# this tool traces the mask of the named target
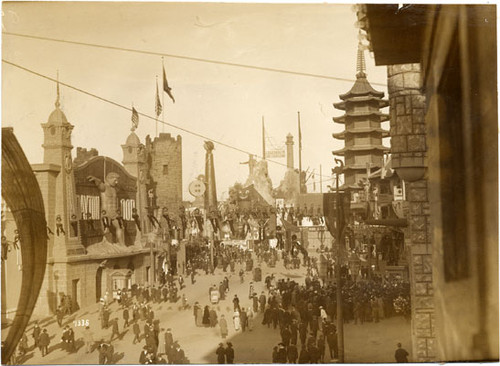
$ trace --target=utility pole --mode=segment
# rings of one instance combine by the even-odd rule
[[[335,159],[335,161],[338,165],[332,170],[336,175],[336,207],[337,239],[338,248],[337,255],[336,288],[337,314],[338,345],[339,355],[339,359],[338,363],[344,363],[344,335],[343,322],[344,324],[343,315],[343,304],[341,278],[341,264],[344,241],[343,238],[343,229],[341,221],[341,206],[343,203],[340,196],[339,185],[339,176],[343,170],[343,162],[339,159]]]

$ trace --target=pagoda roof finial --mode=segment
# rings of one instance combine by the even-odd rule
[[[365,69],[366,71],[366,65],[364,55],[365,46],[360,42],[358,43],[357,58],[356,77],[359,78],[366,78],[366,74]]]
[[[56,86],[57,94],[55,104],[56,109],[59,109],[60,107],[60,96],[59,79],[59,73],[57,69],[57,79]]]

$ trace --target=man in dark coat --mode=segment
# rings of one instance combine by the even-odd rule
[[[153,335],[152,332],[150,333],[148,333],[145,337],[147,349],[154,354],[156,354],[157,349],[155,340]]]
[[[337,359],[338,357],[338,340],[336,331],[334,328],[330,328],[327,334],[327,338],[326,338],[329,348],[330,354],[330,358]]]
[[[169,351],[169,349],[170,351],[174,344],[173,340],[173,336],[171,332],[171,328],[168,328],[165,333],[164,335],[165,349],[167,352],[167,356]]]
[[[67,350],[71,352],[72,352],[76,351],[75,342],[75,336],[74,332],[72,328],[68,326],[67,333],[67,342],[68,346]]]
[[[314,343],[308,347],[308,350],[310,359],[310,363],[318,363],[320,358],[319,350],[318,349]]]
[[[291,335],[291,333],[287,326],[282,328],[281,333],[282,342],[286,348],[287,347],[288,347],[290,343]]]
[[[245,308],[242,308],[240,312],[240,314],[241,328],[243,333],[246,329],[248,325],[248,319],[247,314],[245,310]]]
[[[46,329],[42,329],[44,330],[40,333],[38,340],[38,345],[41,351],[43,357],[48,354],[48,347],[50,343],[50,338],[48,334]]]
[[[147,346],[144,346],[142,351],[141,352],[139,359],[139,363],[141,364],[145,364],[146,362],[147,357],[148,353]]]
[[[64,314],[62,309],[61,306],[57,306],[59,307],[56,310],[56,316],[57,322],[60,328],[62,325]]]
[[[120,336],[118,324],[118,318],[114,318],[111,325],[112,327],[112,331],[110,339],[110,343],[113,339],[114,335],[117,335],[118,338],[120,338]]]
[[[217,359],[217,363],[220,364],[225,364],[225,361],[226,353],[225,349],[222,342],[221,344],[220,342],[219,346],[216,351]]]
[[[133,344],[136,344],[136,342],[140,342],[140,327],[138,322],[134,322],[133,327],[133,331],[134,335]]]
[[[226,363],[231,364],[235,363],[234,362],[234,349],[232,348],[232,344],[231,342],[227,342],[227,347],[225,351],[226,359]]]
[[[407,358],[409,354],[406,350],[402,348],[402,344],[398,342],[397,347],[398,347],[396,351],[395,352],[395,358],[396,362],[401,363],[406,363],[408,362],[408,358]]]
[[[281,363],[283,364],[287,363],[287,352],[284,344],[283,343],[279,343],[278,345],[277,358],[277,363]]]
[[[291,344],[288,348],[287,351],[287,355],[288,363],[296,363],[297,361],[298,356],[298,352],[297,348],[295,344]]]
[[[125,307],[123,311],[124,326],[123,326],[124,328],[129,326],[129,311],[128,307]]]
[[[99,364],[101,365],[106,364],[108,352],[108,343],[107,345],[102,339],[97,348],[98,350]]]
[[[103,328],[107,329],[109,326],[110,311],[109,310],[106,305],[105,307],[104,305],[102,316],[102,323],[101,323]]]
[[[38,324],[38,322],[36,322],[34,326],[32,336],[34,340],[34,346],[35,348],[38,347],[39,343],[39,338],[41,334],[41,329]]]
[[[238,311],[242,310],[240,308],[239,299],[237,295],[235,295],[233,299],[234,311],[238,310]]]
[[[306,347],[304,346],[302,346],[299,357],[298,363],[301,364],[306,364],[310,363],[310,358],[309,353]]]
[[[176,364],[184,364],[185,362],[185,353],[177,342],[174,343],[173,358],[173,363]]]

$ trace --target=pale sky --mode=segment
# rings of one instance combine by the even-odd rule
[[[331,106],[353,85],[356,71],[357,31],[354,25],[356,17],[350,5],[326,4],[232,4],[210,3],[35,3],[9,3],[3,2],[3,31],[149,51],[353,79],[349,82],[270,72],[166,57],[164,61],[169,82],[176,100],[174,105],[165,94],[165,121],[254,153],[261,155],[261,118],[265,117],[267,132],[278,145],[283,145],[287,133],[293,133],[295,141],[295,164],[297,168],[297,111],[301,112],[303,144],[303,168],[318,171],[321,163],[324,176],[329,176],[334,163],[331,151],[342,147],[344,142],[332,139],[331,133],[340,131],[343,126],[332,122],[332,117],[343,114]],[[55,79],[57,69],[61,81],[118,103],[134,107],[140,112],[154,116],[155,78],[158,74],[161,91],[161,57],[114,50],[96,48],[2,35],[2,58]],[[39,163],[43,159],[41,123],[45,123],[54,106],[56,88],[55,83],[2,63],[2,126],[12,126],[30,162]],[[101,154],[122,162],[122,145],[131,131],[130,112],[61,86],[61,107],[74,129],[72,139],[75,157],[77,147],[96,148]],[[218,195],[227,196],[227,189],[237,181],[245,182],[249,167],[238,164],[249,159],[246,155],[216,144],[214,154]],[[203,140],[165,125],[164,131],[183,137],[183,200],[193,200],[187,189],[188,184],[205,170]],[[386,84],[386,67],[374,67],[374,59],[366,52],[368,81]],[[155,135],[155,122],[141,116],[137,133],[143,142],[147,134]],[[285,167],[269,162],[270,176],[276,188],[283,176]],[[376,89],[386,92],[386,87],[374,85]],[[285,164],[287,159],[273,159]]]

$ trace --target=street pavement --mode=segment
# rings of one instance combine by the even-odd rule
[[[220,283],[226,275],[229,279],[229,294],[215,306],[219,318],[223,313],[227,321],[229,333],[225,341],[221,338],[218,325],[214,328],[196,327],[192,307],[186,310],[180,310],[181,301],[170,303],[152,304],[156,319],[160,319],[160,324],[163,329],[171,328],[174,340],[178,341],[190,363],[217,363],[215,351],[220,342],[231,342],[235,351],[235,363],[272,363],[272,348],[280,342],[279,330],[262,325],[262,314],[257,314],[251,331],[235,332],[232,320],[233,308],[232,299],[237,293],[242,307],[251,307],[252,302],[248,297],[251,272],[245,272],[245,279],[242,285],[237,274],[240,268],[237,264],[235,274],[225,273],[218,268],[214,275],[198,275],[193,285],[188,277],[185,282],[186,287],[178,293],[180,297],[184,292],[191,307],[197,300],[202,307],[206,305],[211,306],[208,291],[210,285]],[[394,362],[394,353],[397,343],[401,342],[409,352],[411,348],[410,324],[401,317],[394,317],[377,323],[366,323],[362,325],[345,324],[345,362],[354,363],[371,363]],[[41,328],[46,328],[51,336],[51,343],[48,356],[42,357],[38,349],[30,351],[21,361],[26,364],[98,364],[98,351],[87,354],[82,340],[76,342],[77,352],[69,353],[62,349],[60,342],[62,332],[53,316],[39,320]],[[135,364],[139,362],[139,355],[145,343],[132,344],[133,336],[131,326],[123,329],[122,312],[116,302],[109,306],[112,312],[110,318],[118,317],[121,339],[115,339],[112,343],[115,350],[114,364]],[[98,314],[98,303],[90,307],[80,310],[70,317],[65,317],[64,324],[69,324],[75,331],[75,339],[82,338],[84,327],[74,327],[73,320],[88,320],[96,341],[103,339],[109,340],[111,329],[101,330]],[[262,279],[274,272],[276,279],[288,277],[302,284],[305,277],[305,269],[286,270],[280,261],[275,268],[270,268],[263,262],[262,267]],[[260,294],[265,288],[265,282],[254,283],[254,291]],[[30,348],[33,344],[32,332],[33,320],[27,328]],[[326,350],[325,362],[332,362]],[[140,322],[142,334],[144,322]],[[4,338],[7,329],[3,330]]]

